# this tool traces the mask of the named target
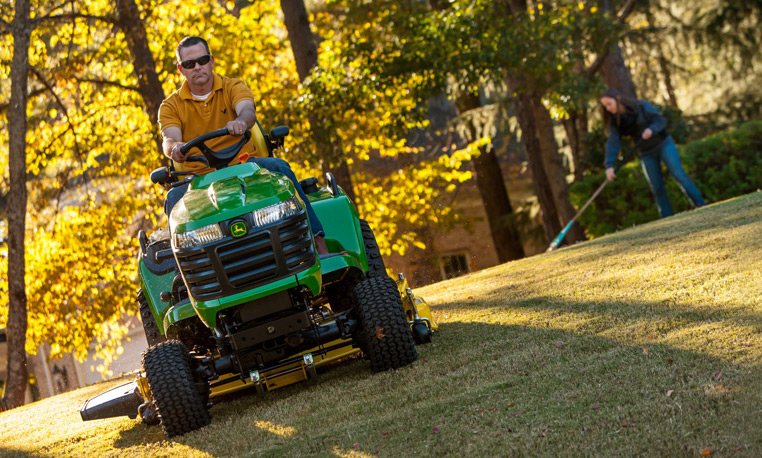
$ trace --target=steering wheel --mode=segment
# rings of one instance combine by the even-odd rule
[[[252,136],[251,131],[247,129],[241,139],[237,143],[217,151],[211,149],[204,143],[208,140],[228,135],[231,135],[226,127],[197,137],[186,143],[180,150],[181,154],[186,154],[193,148],[197,148],[202,152],[203,156],[188,156],[186,162],[201,162],[214,169],[221,169],[227,167],[229,163],[239,152]]]

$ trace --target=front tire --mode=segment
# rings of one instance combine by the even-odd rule
[[[172,340],[160,343],[146,350],[143,355],[143,365],[152,395],[160,416],[162,429],[167,437],[178,436],[203,427],[209,424],[211,420],[206,407],[206,402],[195,384],[189,354],[185,346],[181,342]]]
[[[387,276],[365,279],[354,287],[354,305],[360,324],[355,337],[361,349],[370,360],[372,372],[378,372],[403,367],[417,360],[417,354],[414,342],[404,312],[400,296],[395,282]]]

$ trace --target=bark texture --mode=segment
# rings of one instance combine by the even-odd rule
[[[513,211],[498,160],[493,149],[482,146],[480,150],[480,155],[472,160],[477,184],[487,216],[494,247],[500,263],[521,258],[525,256],[516,225]],[[456,103],[461,114],[480,107],[481,103],[477,95],[472,93],[460,97]],[[476,127],[470,124],[471,139],[476,138]]]
[[[27,97],[29,64],[28,55],[31,30],[29,0],[16,0],[15,5],[15,13],[11,28],[14,41],[11,68],[11,97],[9,111],[9,169],[10,187],[8,203],[8,275],[9,309],[6,329],[8,354],[7,361],[7,376],[2,403],[4,408],[13,408],[23,405],[28,384],[27,358],[25,348],[26,343],[27,317],[25,285],[25,221],[27,200],[26,179],[26,167]]]
[[[579,110],[571,109],[568,112],[568,117],[561,121],[565,130],[572,154],[574,170],[574,177],[575,181],[579,181],[583,179],[584,175],[584,165],[587,159],[587,152],[585,144],[588,126],[587,111],[586,105],[582,103]]]
[[[544,233],[548,242],[554,238],[562,229],[558,212],[552,192],[547,173],[545,169],[540,142],[538,138],[532,98],[527,92],[515,91],[516,95],[514,99],[518,119],[522,134],[522,141],[526,149],[528,161],[532,175],[536,193],[542,212]],[[511,88],[520,86],[515,82],[508,80]]]
[[[538,96],[533,96],[532,101],[538,139],[540,143],[544,165],[548,176],[548,180],[556,207],[563,227],[575,216],[576,210],[570,202],[568,184],[566,180],[566,172],[555,137],[553,120],[549,112]],[[571,243],[587,239],[582,227],[575,223],[566,235],[565,240]]]
[[[281,0],[281,9],[284,15],[284,20],[295,61],[300,81],[304,81],[317,64],[317,46],[310,28],[309,18],[303,0]],[[332,141],[330,133],[323,130],[321,120],[314,115],[310,115],[309,119],[312,132],[317,144],[319,156],[322,160],[322,168],[324,173],[331,172],[351,200],[355,201],[356,199],[349,167],[339,145]]]
[[[154,59],[149,46],[144,24],[140,16],[135,0],[117,0],[117,23],[124,34],[132,57],[134,70],[138,80],[138,89],[144,101],[146,112],[152,125],[156,126],[153,134],[158,150],[163,161],[167,161],[162,151],[162,142],[158,127],[158,118],[159,108],[165,97],[162,86],[157,73]]]
[[[621,94],[631,98],[636,98],[636,89],[632,81],[622,55],[621,47],[616,42],[609,45],[608,52],[601,66],[600,71],[601,77],[608,87],[616,88]],[[601,14],[613,14],[613,8],[610,0],[600,0],[600,6]],[[628,6],[632,3],[628,1]]]
[[[672,81],[671,72],[669,66],[669,62],[666,57],[663,50],[662,43],[659,39],[651,46],[655,48],[658,58],[659,66],[663,77],[668,101],[671,107],[675,109],[679,109],[676,95]],[[651,11],[650,2],[645,7],[647,21],[651,30],[656,30],[655,20]]]

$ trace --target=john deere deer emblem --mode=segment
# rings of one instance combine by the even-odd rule
[[[246,235],[247,231],[245,223],[241,221],[239,221],[234,223],[230,226],[231,234],[234,237],[240,237]]]

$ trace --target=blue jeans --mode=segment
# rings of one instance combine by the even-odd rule
[[[645,155],[641,156],[642,167],[653,194],[661,217],[673,216],[673,210],[667,194],[665,182],[662,173],[661,162],[664,163],[684,194],[695,207],[704,206],[705,202],[699,190],[684,170],[680,161],[676,146],[672,138],[668,136],[658,155]]]
[[[272,157],[252,157],[246,162],[251,162],[268,171],[283,174],[293,182],[297,193],[305,204],[307,214],[311,229],[314,235],[324,235],[324,230],[311,204],[303,190],[289,164],[283,159]],[[168,217],[172,209],[179,201],[187,191],[189,184],[179,186],[172,188],[166,193],[164,208],[165,213]]]

